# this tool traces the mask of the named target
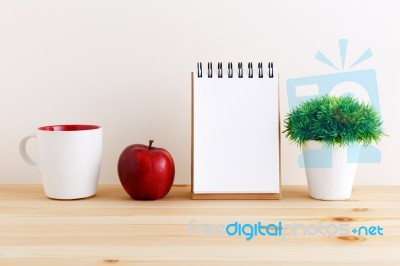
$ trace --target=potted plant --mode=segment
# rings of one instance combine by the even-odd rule
[[[293,142],[297,144],[302,148],[310,197],[315,199],[328,200],[342,200],[350,198],[357,165],[360,144],[364,146],[379,142],[384,133],[382,129],[382,121],[378,112],[371,105],[361,102],[350,96],[343,96],[339,97],[326,95],[310,99],[300,104],[289,113],[284,120],[286,137]],[[352,157],[352,163],[347,161],[348,156]],[[323,148],[318,154],[315,149],[321,149],[321,144]]]

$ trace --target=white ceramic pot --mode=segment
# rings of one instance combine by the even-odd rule
[[[313,141],[308,141],[303,148],[303,152],[309,193],[312,198],[323,200],[342,200],[349,199],[351,196],[352,188],[357,168],[358,163],[354,162],[354,158],[358,158],[360,149],[352,147],[349,153],[351,156],[353,163],[348,163],[348,147],[333,146],[332,148],[324,147],[321,142]]]

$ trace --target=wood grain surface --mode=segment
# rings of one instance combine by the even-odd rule
[[[191,200],[191,190],[189,185],[175,185],[167,197],[157,201],[132,201],[119,185],[100,185],[96,196],[82,200],[62,201],[45,198],[41,185],[0,185],[0,265],[400,265],[400,187],[355,187],[351,201],[320,201],[309,198],[306,186],[283,186],[282,200]],[[263,224],[278,223],[297,227],[296,231],[284,226],[287,236],[255,236],[250,240],[246,240],[246,236],[230,236],[216,229],[237,222],[254,224],[259,222]],[[383,235],[350,234],[346,235],[332,234],[338,226],[352,228],[381,226]],[[332,235],[314,234],[317,226],[330,228]],[[311,229],[308,236],[303,228]]]

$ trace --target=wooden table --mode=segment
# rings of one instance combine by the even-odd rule
[[[217,265],[372,265],[400,265],[400,187],[358,187],[354,189],[352,199],[347,201],[320,201],[309,198],[306,187],[296,186],[283,186],[283,200],[190,200],[190,186],[177,184],[166,198],[156,201],[132,201],[119,185],[100,185],[96,196],[88,199],[69,201],[48,200],[39,185],[0,185],[0,265]],[[230,236],[225,232],[226,226],[235,222],[240,225],[259,223],[265,225],[282,223],[283,231],[268,226],[269,234],[280,233],[287,236],[255,236],[250,240],[246,240],[246,236]],[[375,227],[375,236],[366,235],[363,227],[361,234],[333,235],[335,228],[352,230],[364,225],[366,229]],[[233,234],[235,227],[231,225],[229,233]],[[245,232],[250,232],[250,226],[245,227]],[[382,236],[378,234],[378,225],[381,229]],[[327,228],[331,231],[327,233],[322,228]]]

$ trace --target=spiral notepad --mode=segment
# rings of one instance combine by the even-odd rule
[[[192,198],[197,199],[273,199],[280,198],[280,175],[279,102],[278,79],[271,62],[264,68],[262,62],[255,64],[249,62],[246,66],[242,63],[218,63],[216,69],[210,61],[204,68],[202,63],[198,63],[196,71],[192,75]]]

